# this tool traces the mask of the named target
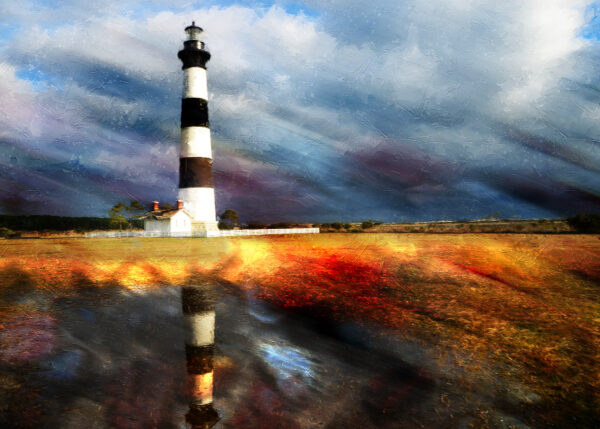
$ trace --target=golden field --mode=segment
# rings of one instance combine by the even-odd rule
[[[459,234],[323,234],[319,235],[200,239],[157,238],[4,240],[0,242],[0,269],[2,276],[0,319],[28,309],[10,297],[39,291],[59,297],[88,288],[104,287],[149,288],[185,284],[200,275],[209,277],[229,290],[234,289],[275,305],[318,318],[324,317],[379,326],[430,345],[436,350],[441,365],[450,358],[468,374],[463,379],[466,389],[474,382],[484,383],[489,374],[527,387],[528,394],[524,404],[543,425],[565,426],[572,423],[575,415],[582,426],[591,426],[600,416],[600,241],[599,235]]]

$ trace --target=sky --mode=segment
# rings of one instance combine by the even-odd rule
[[[177,197],[182,70],[176,53],[182,48],[185,27],[193,21],[205,29],[205,41],[212,57],[207,66],[217,212],[234,208],[245,221],[280,221],[323,222],[374,219],[399,222],[482,218],[494,214],[504,218],[562,217],[584,212],[600,212],[600,2],[578,0],[382,0],[370,3],[356,0],[244,1],[95,0],[93,9],[80,0],[0,0],[0,213],[105,217],[112,204],[136,199],[146,204],[155,199],[173,204]]]

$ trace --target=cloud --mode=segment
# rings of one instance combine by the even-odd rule
[[[476,217],[499,211],[503,216],[567,215],[576,210],[600,210],[599,149],[599,51],[597,41],[584,36],[591,2],[582,0],[522,1],[383,1],[370,8],[357,1],[308,1],[292,8],[286,1],[267,8],[258,2],[224,6],[214,2],[199,10],[192,4],[129,1],[119,2],[98,1],[98,13],[93,16],[77,2],[62,2],[55,10],[36,2],[25,2],[22,8],[3,7],[15,22],[11,38],[0,50],[1,134],[6,149],[38,153],[41,165],[78,161],[76,178],[57,178],[47,170],[35,170],[45,178],[86,182],[87,204],[72,204],[72,214],[103,214],[105,200],[129,195],[146,201],[175,199],[181,74],[176,52],[181,47],[184,26],[194,19],[206,29],[206,42],[213,55],[209,65],[209,104],[215,152],[218,209],[234,207],[249,219],[331,220],[376,217],[392,220]],[[49,199],[73,199],[66,191]],[[48,199],[30,208],[42,211]]]

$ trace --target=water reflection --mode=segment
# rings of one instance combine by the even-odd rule
[[[185,330],[185,346],[189,405],[189,410],[185,417],[186,423],[193,429],[205,429],[212,428],[219,420],[219,416],[213,406],[213,391],[214,369],[213,359],[214,353],[215,307],[215,291],[213,285],[209,282],[199,282],[193,285],[181,287],[181,298]]]
[[[9,319],[0,320],[0,392],[0,427],[75,428],[88,427],[91,420],[99,428],[255,428],[328,428],[460,427],[453,416],[464,404],[450,375],[453,368],[446,364],[444,376],[430,374],[423,364],[428,362],[420,345],[399,340],[396,332],[304,314],[271,306],[237,291],[234,286],[198,275],[188,280],[190,286],[132,290],[119,288],[86,291],[59,298],[41,294],[31,297],[32,302],[25,312],[15,309]],[[215,312],[219,312],[219,330],[215,338]],[[217,384],[214,392],[215,366],[217,373]],[[215,342],[220,353],[214,357]],[[186,369],[182,366],[185,347]]]

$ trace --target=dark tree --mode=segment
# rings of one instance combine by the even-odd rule
[[[220,229],[232,229],[239,224],[240,219],[236,211],[231,209],[226,209],[219,217],[219,223],[218,225]]]
[[[140,216],[146,211],[146,207],[143,206],[140,202],[133,200],[132,200],[129,205],[130,209],[130,213],[132,217],[136,218]]]
[[[127,224],[128,216],[131,208],[122,202],[119,202],[112,207],[109,211],[108,214],[111,220],[111,224],[118,225],[121,231],[123,224]]]
[[[130,201],[129,206],[122,202],[115,204],[109,211],[110,222],[113,227],[118,225],[121,231],[124,224],[129,227],[133,225],[138,227],[141,222],[139,218],[147,209],[137,201]]]
[[[586,233],[600,233],[600,214],[587,214],[581,213],[576,216],[567,219],[568,224],[574,228],[579,232]]]

